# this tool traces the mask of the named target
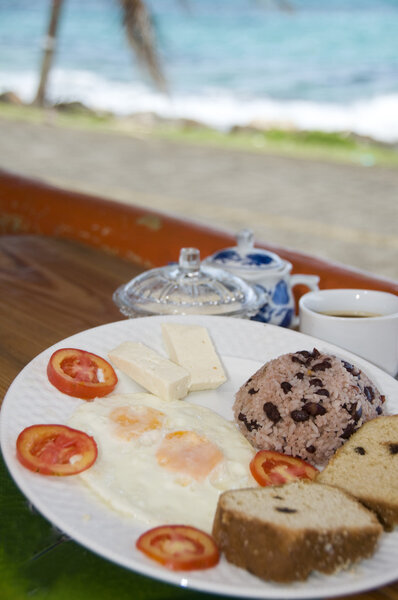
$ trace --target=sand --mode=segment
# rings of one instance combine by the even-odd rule
[[[144,206],[195,220],[235,232],[244,227],[252,228],[258,241],[280,245],[346,264],[398,281],[398,169],[378,166],[369,167],[235,150],[102,131],[72,128],[0,118],[0,168],[41,179],[63,187],[92,193],[103,197]]]

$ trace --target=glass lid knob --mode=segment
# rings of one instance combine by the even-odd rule
[[[196,248],[189,248],[182,248],[180,252],[179,261],[179,267],[181,271],[188,274],[191,273],[198,273],[200,269],[200,251]]]

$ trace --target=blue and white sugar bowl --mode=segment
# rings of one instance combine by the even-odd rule
[[[223,249],[205,259],[204,263],[213,266],[219,267],[244,280],[248,283],[264,292],[265,302],[256,314],[250,319],[285,327],[292,327],[296,324],[294,299],[292,289],[295,285],[302,284],[313,290],[318,290],[319,277],[315,275],[302,275],[297,274],[291,275],[292,264],[284,260],[276,254],[254,246],[254,239],[253,232],[248,229],[242,229],[237,236],[237,246]]]

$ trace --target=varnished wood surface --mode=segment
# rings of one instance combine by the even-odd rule
[[[112,293],[121,284],[129,280],[143,270],[133,263],[78,243],[65,240],[32,235],[28,236],[0,236],[0,394],[1,400],[13,379],[24,366],[41,351],[64,338],[91,327],[122,319],[122,315],[112,301]]]
[[[8,234],[13,233],[19,234],[34,233],[80,241],[112,252],[142,265],[146,268],[161,266],[178,259],[180,248],[187,246],[199,248],[202,259],[216,251],[236,244],[235,237],[230,233],[200,224],[137,206],[107,200],[102,198],[58,188],[39,181],[9,173],[0,170],[0,233]],[[398,294],[398,282],[378,277],[358,270],[286,248],[259,242],[255,245],[275,252],[293,264],[293,273],[312,274],[320,275],[320,288],[349,287],[382,290]],[[298,285],[294,290],[296,299],[308,289]]]
[[[34,235],[0,236],[0,398],[2,399],[8,387],[16,375],[33,357],[52,344],[68,336],[88,328],[123,318],[112,300],[112,293],[117,287],[142,271],[142,267],[102,251],[70,241]],[[356,600],[398,600],[398,583],[376,590],[350,597]],[[146,594],[145,599],[151,600],[151,595]]]

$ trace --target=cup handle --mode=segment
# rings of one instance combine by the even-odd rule
[[[319,285],[320,277],[316,275],[293,274],[290,278],[291,287],[301,284],[306,286],[312,291],[319,290]],[[291,327],[297,329],[299,325],[299,316],[295,315],[293,319]]]
[[[314,291],[319,290],[319,285],[320,277],[316,275],[311,275],[293,274],[290,279],[291,283],[291,287],[300,284],[307,286],[310,290]]]

